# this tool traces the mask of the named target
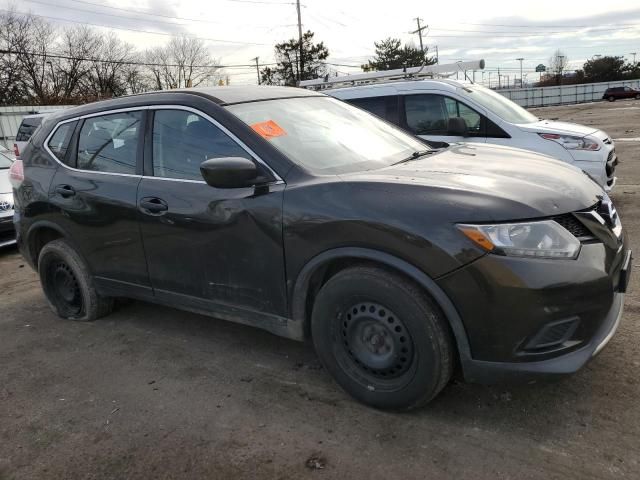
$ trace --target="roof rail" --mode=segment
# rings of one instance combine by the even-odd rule
[[[329,88],[337,88],[352,85],[367,84],[382,81],[390,81],[404,79],[425,77],[444,76],[458,72],[463,72],[467,70],[481,70],[485,68],[485,60],[479,60],[477,61],[461,61],[449,64],[431,65],[390,70],[359,73],[351,75],[339,76],[333,77],[327,76],[317,79],[300,81],[298,86],[317,90]]]

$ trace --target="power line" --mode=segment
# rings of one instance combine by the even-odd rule
[[[226,24],[229,22],[218,22],[199,18],[181,17],[156,13],[146,12],[138,10],[101,4],[82,0],[68,0],[72,2],[94,6],[101,8],[127,12],[127,13],[141,15],[187,21],[192,22],[198,22],[214,24]],[[101,15],[118,16],[101,12],[97,12],[93,10],[87,10],[69,6],[48,4],[37,0],[23,0],[32,3],[42,3],[42,4],[94,13]],[[271,25],[267,26],[247,25],[256,28],[264,28],[271,27]],[[170,22],[160,22],[163,23],[170,23],[178,25],[188,25]],[[128,16],[123,18],[133,19]]]
[[[111,60],[92,57],[84,57],[70,56],[55,52],[47,53],[34,52],[24,51],[0,50],[0,54],[26,55],[50,58],[55,58],[69,60],[84,61],[99,62],[126,65],[132,65],[154,67],[180,67],[185,65],[175,64],[156,63],[136,61],[125,61]],[[264,63],[256,63],[246,64],[225,64],[191,65],[195,68],[239,68],[252,69],[258,66],[273,66],[278,64],[276,62]],[[317,62],[324,65],[350,67],[360,68],[360,65],[334,63],[332,62]]]
[[[0,12],[19,14],[25,16],[31,16],[59,21],[67,22],[84,25],[88,25],[119,30],[130,31],[140,33],[174,37],[178,35],[173,33],[159,32],[135,29],[123,27],[117,27],[108,25],[77,21],[63,18],[16,11],[12,11],[4,9],[0,9]],[[235,41],[219,39],[180,34],[181,36],[220,43],[266,46],[267,44],[263,43],[249,42]]]

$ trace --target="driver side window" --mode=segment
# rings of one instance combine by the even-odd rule
[[[242,157],[251,159],[250,155],[232,139],[218,127],[203,117],[189,111],[179,110],[156,110],[154,114],[153,129],[153,168],[154,176],[168,178],[192,180],[203,180],[200,170],[201,163],[208,159],[223,157]]]
[[[419,135],[448,135],[449,118],[460,117],[464,119],[468,129],[469,136],[484,136],[482,116],[477,112],[466,105],[452,98],[434,94],[405,95],[405,109],[407,126],[415,133]]]

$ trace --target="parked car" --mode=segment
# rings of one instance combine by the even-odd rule
[[[640,99],[640,91],[627,86],[623,87],[612,87],[607,89],[603,95],[602,99],[612,102],[618,99],[627,99],[631,98]]]
[[[456,365],[468,381],[484,382],[563,375],[578,370],[603,348],[618,327],[631,266],[631,253],[615,207],[600,186],[577,168],[532,152],[500,146],[455,144],[440,151],[369,113],[317,92],[281,87],[226,87],[176,90],[120,98],[66,110],[44,120],[13,169],[19,249],[37,271],[52,311],[66,319],[93,320],[111,312],[115,297],[136,298],[255,326],[292,339],[310,339],[327,371],[354,397],[374,407],[404,409],[428,403],[448,382]]]
[[[326,90],[328,94],[369,111],[427,140],[435,143],[476,142],[496,144],[525,149],[544,154],[576,166],[590,174],[606,191],[610,191],[616,183],[615,170],[618,161],[613,140],[604,132],[595,128],[576,124],[540,119],[505,97],[494,91],[475,84],[442,79],[400,81]]]
[[[22,120],[17,132],[14,147],[14,154],[16,158],[18,158],[32,135],[41,123],[46,114],[42,114],[33,114],[25,116]]]
[[[9,170],[13,163],[14,159],[8,150],[3,147],[0,150],[0,248],[8,246],[16,243],[15,234],[15,230],[13,224],[14,202],[11,184],[9,180]]]

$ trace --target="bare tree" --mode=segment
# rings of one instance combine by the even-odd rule
[[[90,97],[97,98],[107,98],[127,94],[127,76],[130,72],[131,65],[134,61],[134,47],[118,38],[112,33],[99,37],[95,45],[93,57],[90,64],[85,90]]]
[[[556,74],[561,74],[565,70],[567,66],[569,61],[568,57],[564,51],[557,49],[554,53],[549,59],[549,70]]]
[[[80,84],[89,75],[91,67],[90,57],[94,54],[102,39],[98,33],[86,26],[81,26],[64,30],[55,46],[56,50],[61,55],[46,61],[50,68],[50,75],[52,86],[52,95],[56,97],[58,101],[68,102],[79,93]]]
[[[10,8],[7,12],[0,14],[0,48],[7,53],[0,55],[0,103],[9,104],[22,101],[24,96],[19,84],[19,80],[21,77],[21,65],[18,56],[18,49],[17,44],[25,43],[17,40],[27,33],[23,21]]]
[[[20,16],[19,22],[13,42],[15,50],[20,53],[17,56],[21,72],[20,83],[26,96],[33,98],[44,104],[51,102],[56,96],[50,80],[51,59],[48,52],[55,43],[57,33],[54,27],[38,18],[30,16]]]
[[[213,83],[220,78],[221,71],[217,60],[213,59],[208,48],[202,40],[189,37],[173,37],[165,47],[158,47],[148,50],[145,55],[146,61],[150,64],[149,69],[155,88],[161,89],[193,87],[207,83]]]

